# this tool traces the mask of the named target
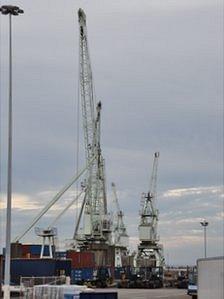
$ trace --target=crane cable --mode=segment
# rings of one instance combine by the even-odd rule
[[[87,165],[83,168],[73,177],[71,179],[53,198],[39,213],[27,227],[26,227],[21,235],[16,237],[14,241],[15,242],[17,242],[27,234],[31,229],[39,220],[60,198],[82,175],[89,167],[94,161],[96,158],[96,156],[95,156],[86,164]]]
[[[85,189],[84,189],[82,190],[81,190],[75,198],[63,209],[51,223],[48,228],[49,228],[49,229],[53,227],[53,226],[70,207],[75,203],[77,203],[78,200],[83,193],[84,193]]]

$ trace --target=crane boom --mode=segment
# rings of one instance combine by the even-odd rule
[[[86,21],[86,16],[83,10],[79,9],[78,13],[80,30],[80,36],[79,67],[80,88],[82,109],[84,136],[84,141],[86,153],[86,158],[88,159],[92,156],[95,127],[95,102],[93,88],[92,75],[92,71],[91,67],[88,47],[88,43]]]
[[[65,207],[57,216],[51,223],[48,227],[48,229],[52,228],[55,224],[66,212],[80,197],[83,194],[84,190],[83,190],[70,202],[69,203],[66,207],[65,205]]]
[[[79,85],[82,113],[82,117],[84,137],[85,156],[87,161],[91,160],[92,156],[96,156],[96,160],[92,163],[88,169],[87,178],[87,184],[85,200],[85,206],[81,213],[83,213],[84,219],[84,238],[87,239],[91,236],[91,238],[106,238],[106,229],[102,226],[106,223],[105,218],[107,215],[107,204],[105,182],[104,160],[102,156],[100,143],[101,123],[101,110],[102,106],[100,101],[95,106],[95,97],[93,83],[93,79],[89,52],[86,19],[85,12],[81,9],[78,10],[79,32]],[[77,240],[79,239],[78,228],[76,227],[74,235]]]
[[[116,211],[119,212],[120,210],[120,208],[117,195],[116,187],[114,182],[111,183],[111,184],[114,197],[114,201],[116,206]]]

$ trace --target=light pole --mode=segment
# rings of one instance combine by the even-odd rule
[[[12,194],[12,15],[17,16],[23,12],[23,10],[16,6],[8,5],[4,5],[0,7],[0,12],[4,15],[9,15],[9,92],[8,115],[8,152],[7,175],[7,201],[6,236],[5,259],[4,285],[4,299],[10,299],[10,271],[11,249],[11,216]]]
[[[206,229],[209,223],[205,219],[201,222],[200,223],[204,229],[204,256],[206,259],[207,255],[207,242],[206,233]]]

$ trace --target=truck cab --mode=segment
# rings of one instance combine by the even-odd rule
[[[187,294],[193,298],[191,299],[197,299],[197,269],[196,267],[192,269],[193,270],[189,272],[189,276],[188,289]]]

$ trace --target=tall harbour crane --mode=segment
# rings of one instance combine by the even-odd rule
[[[127,253],[127,249],[129,238],[126,227],[124,223],[123,217],[124,217],[123,211],[120,208],[119,202],[118,200],[116,188],[115,183],[112,183],[111,186],[112,186],[113,196],[113,200],[116,208],[113,219],[113,233],[114,237],[115,253],[115,267],[122,267],[122,255]]]
[[[95,103],[95,98],[91,65],[89,53],[87,31],[86,20],[86,16],[83,10],[79,8],[78,12],[79,28],[79,86],[82,111],[82,117],[84,137],[85,156],[88,165],[90,165],[88,169],[86,183],[87,184],[86,193],[84,199],[84,204],[80,212],[76,226],[74,235],[74,239],[79,243],[81,242],[85,243],[97,241],[110,242],[111,224],[109,215],[107,211],[107,203],[105,181],[104,161],[101,150],[100,141],[100,134],[101,102]],[[79,225],[83,215],[84,225],[82,233],[80,233]],[[92,164],[88,163],[95,155],[97,157]]]
[[[155,152],[154,157],[152,172],[150,182],[149,190],[146,194],[143,193],[141,202],[140,219],[140,223],[138,228],[139,230],[139,237],[140,243],[138,247],[138,251],[137,260],[141,263],[149,265],[158,266],[162,266],[164,261],[163,253],[163,249],[161,244],[159,244],[159,238],[157,234],[158,217],[159,213],[158,209],[156,208],[157,194],[157,178],[158,166],[159,152]]]

